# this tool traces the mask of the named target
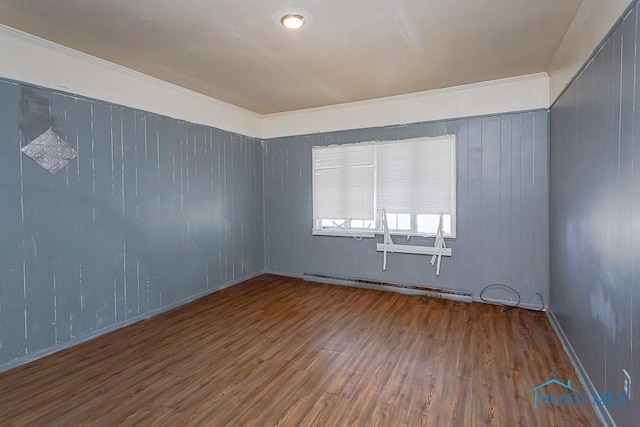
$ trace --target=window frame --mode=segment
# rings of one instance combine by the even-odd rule
[[[382,225],[382,211],[377,206],[377,197],[376,193],[377,183],[377,175],[374,171],[374,212],[373,227],[365,228],[359,228],[343,227],[338,221],[362,220],[357,218],[347,219],[329,219],[312,217],[312,235],[361,238],[372,238],[376,235],[383,234]],[[447,140],[451,145],[451,211],[450,215],[451,227],[451,233],[445,233],[445,238],[454,240],[457,236],[457,139],[455,134],[446,134],[435,137],[423,137],[394,140],[388,140],[368,141],[343,144],[338,145],[374,144],[374,145],[386,143],[437,140]],[[417,231],[418,215],[425,215],[420,213],[410,213],[411,230],[390,229],[389,233],[393,236],[414,237],[435,237],[436,231],[424,233]],[[338,225],[332,227],[322,225],[322,221],[335,221]],[[317,147],[326,148],[334,145],[312,146],[312,158],[313,160],[313,148]],[[312,159],[312,187],[315,167]],[[391,212],[386,215],[392,215],[403,214],[398,212]],[[312,196],[312,216],[315,214]]]

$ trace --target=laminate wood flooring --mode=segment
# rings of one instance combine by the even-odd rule
[[[468,304],[432,298],[313,283],[285,277],[264,275],[201,299],[190,304],[0,374],[0,426],[72,426],[79,425],[118,426],[138,425],[197,426],[525,426],[600,425],[591,407],[534,407],[532,388],[552,378],[579,384],[570,362],[543,313],[476,303]]]

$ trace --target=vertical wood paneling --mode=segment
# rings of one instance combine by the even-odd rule
[[[138,315],[138,294],[136,276],[136,265],[135,246],[132,241],[127,238],[128,233],[135,230],[135,206],[136,202],[135,191],[135,173],[136,169],[135,154],[135,111],[128,109],[122,109],[122,162],[121,167],[122,183],[122,217],[123,225],[122,229],[123,239],[123,245],[121,251],[125,298],[125,317],[130,318]]]
[[[114,293],[116,320],[120,322],[125,321],[127,308],[126,295],[125,277],[123,273],[123,251],[124,241],[118,221],[114,221],[114,219],[123,217],[123,194],[122,190],[123,186],[122,159],[122,108],[117,106],[112,106],[111,111],[111,138],[110,142],[111,148],[111,216],[108,220],[110,233],[112,233],[113,238],[108,240],[109,244],[108,253],[113,255],[107,260],[111,265],[112,277],[114,285]]]
[[[522,178],[521,155],[522,115],[512,115],[511,143],[511,173],[510,177],[511,185],[511,194],[510,198],[511,208],[511,229],[509,238],[511,243],[511,276],[514,284],[522,279],[522,264],[523,258],[521,255],[523,247],[523,242],[521,223],[522,203],[526,196],[522,194]]]
[[[512,255],[510,238],[513,232],[512,219],[512,200],[511,196],[512,186],[512,164],[511,160],[512,146],[512,116],[502,116],[500,124],[500,157],[499,161],[500,169],[500,224],[501,228],[500,237],[500,249],[499,253],[500,267],[500,273],[501,277],[506,278],[511,283],[520,279],[512,274]]]
[[[532,199],[539,205],[533,207],[533,217],[532,228],[533,232],[532,249],[532,258],[541,253],[549,253],[549,165],[548,156],[549,134],[549,115],[540,116],[534,115],[533,141],[534,159],[533,183],[532,187],[533,195]],[[531,286],[526,297],[536,298],[540,283],[549,284],[549,256],[540,258],[536,258],[540,265],[534,265]],[[542,161],[538,158],[542,156]],[[548,293],[546,298],[548,302]]]
[[[501,156],[500,116],[482,118],[480,139],[481,149],[481,173],[477,182],[480,184],[481,210],[482,208],[480,225],[482,234],[482,247],[480,252],[482,263],[482,279],[485,284],[500,283],[500,256],[501,226],[500,212]]]
[[[630,266],[630,274],[633,279],[638,278],[640,274],[640,237],[640,194],[637,190],[640,186],[640,142],[638,138],[640,134],[640,111],[640,79],[637,73],[640,68],[640,56],[638,52],[637,41],[640,36],[640,10],[636,7],[631,16],[635,23],[635,35],[633,39],[637,42],[634,46],[635,57],[634,62],[634,99],[632,115],[634,124],[633,133],[633,138],[628,142],[631,146],[631,157],[633,166],[629,188],[636,191],[624,192],[622,197],[628,197],[631,205],[632,220],[630,224],[630,236],[633,242],[633,247],[629,253],[631,260],[625,259],[625,264]],[[640,366],[640,342],[637,325],[640,325],[640,290],[637,286],[631,290],[631,296],[626,303],[630,306],[631,316],[623,320],[635,334],[631,342],[631,365],[635,367]],[[640,414],[636,408],[636,412],[627,418],[635,420],[640,419]],[[633,375],[638,378],[638,368],[632,368]]]
[[[7,228],[3,235],[3,241],[15,243],[11,245],[5,244],[0,245],[0,255],[3,261],[0,271],[0,354],[3,359],[11,359],[25,355],[26,343],[26,337],[24,331],[24,315],[25,311],[23,293],[23,277],[21,253],[22,238],[21,199],[21,160],[19,151],[20,145],[20,130],[16,131],[16,123],[20,123],[20,114],[21,96],[20,89],[17,85],[7,84],[0,84],[0,98],[6,102],[0,102],[0,137],[2,141],[0,145],[0,175],[3,183],[0,187],[0,195],[2,199],[0,206],[0,224]]]
[[[535,292],[548,299],[548,245],[546,239],[548,186],[546,174],[547,152],[547,112],[535,112],[378,128],[271,139],[264,142],[265,233],[266,267],[268,271],[294,275],[311,273],[469,290],[477,296],[485,285],[502,282],[522,292],[522,301],[536,307],[541,302]],[[391,253],[386,271],[382,271],[382,254],[375,251],[375,243],[381,241],[381,237],[359,241],[346,237],[311,236],[311,146],[423,136],[437,136],[448,133],[457,134],[457,179],[458,237],[446,243],[453,249],[453,257],[443,260],[441,275],[437,277],[428,257]],[[509,300],[513,298],[509,292],[493,292],[489,297]],[[433,239],[412,238],[415,244],[433,245]],[[528,274],[523,280],[522,271]]]
[[[53,322],[53,304],[47,304],[47,300],[53,301],[53,280],[46,280],[53,277],[53,262],[55,258],[55,249],[51,239],[42,243],[38,251],[37,234],[51,226],[37,222],[36,217],[46,211],[47,202],[56,200],[57,189],[54,182],[41,183],[40,178],[49,174],[41,168],[36,174],[22,173],[22,201],[23,209],[22,239],[23,286],[25,314],[25,332],[27,343],[25,353],[29,354],[35,352],[39,347],[48,345],[47,336],[54,337]],[[51,99],[45,94],[36,99],[31,98],[32,102],[26,107],[29,111],[24,119],[23,138],[29,138],[33,135],[37,136],[49,128],[60,129],[60,124],[48,118],[48,110],[60,106],[59,99]],[[58,209],[57,205],[49,213],[53,221],[62,220],[63,224],[67,222]],[[61,228],[53,231],[59,239],[64,239]],[[23,172],[31,171],[31,165],[23,162]],[[36,207],[33,211],[25,208],[30,205]]]
[[[468,157],[468,120],[457,121],[457,126],[448,131],[456,135],[456,155],[458,168],[457,173],[457,208],[458,212],[469,212],[469,198]],[[461,236],[468,236],[471,229],[469,216],[461,215],[458,214],[457,223],[457,233]],[[457,247],[460,257],[468,259],[472,252],[470,247],[462,245]],[[451,283],[455,283],[464,280],[464,271],[453,270],[451,276],[452,276]]]
[[[635,90],[636,76],[634,72],[636,57],[636,13],[632,13],[624,22],[620,31],[621,35],[620,58],[619,135],[619,148],[618,153],[619,161],[616,179],[618,184],[615,196],[615,207],[612,220],[612,233],[613,251],[617,248],[624,254],[616,263],[622,283],[633,283],[634,277],[632,272],[634,259],[634,235],[616,224],[627,224],[631,227],[634,221],[632,204],[633,196],[628,196],[638,192],[638,187],[633,187],[633,174],[634,162],[632,150],[636,133],[635,123],[633,119],[635,103]],[[624,292],[619,292],[615,303],[620,309],[620,315],[630,327],[621,329],[617,342],[610,344],[607,370],[615,371],[618,367],[633,363],[629,353],[633,351],[632,347],[633,339],[633,298],[629,298]],[[629,351],[617,351],[618,346],[624,348],[625,344],[629,344]]]
[[[640,98],[637,82],[638,72],[637,5],[614,30],[592,60],[551,109],[551,160],[550,181],[551,307],[582,365],[599,393],[617,392],[622,389],[622,368],[637,379],[640,363],[639,333],[640,292],[637,265],[640,229],[638,204],[640,183],[638,169],[640,156],[636,123],[640,122],[636,104]],[[617,425],[633,425],[640,415],[640,407],[632,403],[622,407],[607,407],[608,411]]]
[[[141,111],[3,81],[0,81],[0,194],[4,198],[0,208],[4,241],[13,243],[2,246],[0,265],[0,369],[19,364],[22,360],[58,349],[70,342],[110,330],[127,321],[136,320],[157,309],[193,297],[264,270],[262,219],[262,149],[260,141],[199,125],[195,125]],[[78,158],[54,176],[21,154],[18,150],[50,127],[78,151]]]
[[[468,234],[469,242],[473,242],[468,254],[467,262],[471,270],[475,271],[477,275],[475,279],[479,284],[489,285],[484,282],[483,271],[483,258],[482,249],[484,244],[482,232],[483,215],[482,194],[482,119],[470,119],[468,125],[468,148],[467,165],[468,207],[468,214],[458,211],[458,216],[463,218],[466,214],[466,219],[469,225]],[[456,241],[464,236],[458,235]]]
[[[544,202],[545,197],[541,199],[534,199],[536,185],[534,181],[535,160],[534,139],[534,115],[530,113],[521,114],[519,146],[520,150],[520,175],[519,179],[520,189],[520,214],[517,226],[519,230],[518,252],[520,259],[520,271],[516,280],[522,281],[522,295],[532,299],[534,295],[533,270],[542,267],[543,258],[537,260],[537,264],[530,261],[534,259],[533,242],[535,233],[544,232],[540,219],[536,222],[537,208],[541,211],[547,208]],[[542,181],[537,186],[544,185]],[[546,155],[542,161],[546,162]]]
[[[97,305],[97,328],[116,323],[116,302],[114,292],[113,279],[109,264],[100,260],[106,253],[110,253],[109,248],[104,246],[112,239],[109,238],[110,232],[106,227],[111,221],[110,205],[112,200],[111,185],[112,180],[111,167],[111,106],[105,103],[93,103],[92,154],[92,187],[91,192],[92,210],[91,214],[93,222],[90,228],[91,232],[86,233],[82,239],[82,247],[89,247],[90,256],[86,258],[95,279],[83,277],[83,281],[95,282]]]

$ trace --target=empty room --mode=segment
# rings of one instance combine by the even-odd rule
[[[0,0],[0,426],[504,426],[636,426],[640,417],[640,109],[640,9],[637,0],[396,0],[390,1],[232,0]]]

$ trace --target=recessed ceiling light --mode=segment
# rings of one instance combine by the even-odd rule
[[[281,18],[281,22],[284,27],[290,29],[298,29],[302,27],[305,23],[305,19],[302,15],[298,14],[287,14]]]

